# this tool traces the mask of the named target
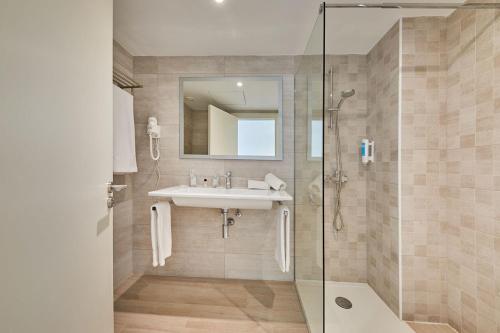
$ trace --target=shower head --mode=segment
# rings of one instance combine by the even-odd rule
[[[340,110],[341,107],[345,101],[347,99],[355,95],[355,90],[353,89],[349,90],[346,90],[341,92],[341,99],[338,104],[337,109],[338,110]]]
[[[343,99],[349,98],[355,95],[355,90],[353,89],[350,90],[342,91],[341,96]]]

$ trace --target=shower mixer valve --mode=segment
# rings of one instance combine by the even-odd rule
[[[342,173],[341,172],[341,177],[339,177],[339,172],[337,171],[335,171],[333,175],[326,175],[325,178],[325,182],[328,183],[336,183],[338,184],[339,182],[344,183],[348,182],[348,176]]]
[[[333,177],[335,182],[338,183],[346,183],[348,180],[348,176],[346,176],[343,172],[335,171]]]

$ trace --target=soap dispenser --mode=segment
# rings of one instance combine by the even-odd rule
[[[195,174],[194,175],[194,170],[192,169],[190,169],[190,186],[192,187],[196,187],[197,185],[197,178]]]
[[[216,175],[212,178],[212,187],[215,188],[219,187],[219,177],[220,176]]]

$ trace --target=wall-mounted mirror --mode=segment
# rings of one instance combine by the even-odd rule
[[[260,77],[214,77],[180,78],[180,146],[181,158],[239,159],[254,160],[283,160],[283,123],[282,100],[282,76],[262,76]]]

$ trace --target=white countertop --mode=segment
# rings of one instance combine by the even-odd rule
[[[161,197],[170,198],[174,197],[185,198],[198,198],[227,199],[250,200],[290,201],[294,198],[285,191],[265,190],[261,190],[242,188],[235,188],[227,189],[220,187],[216,188],[202,187],[191,187],[184,185],[161,189],[156,191],[149,192],[149,196],[154,197]]]

